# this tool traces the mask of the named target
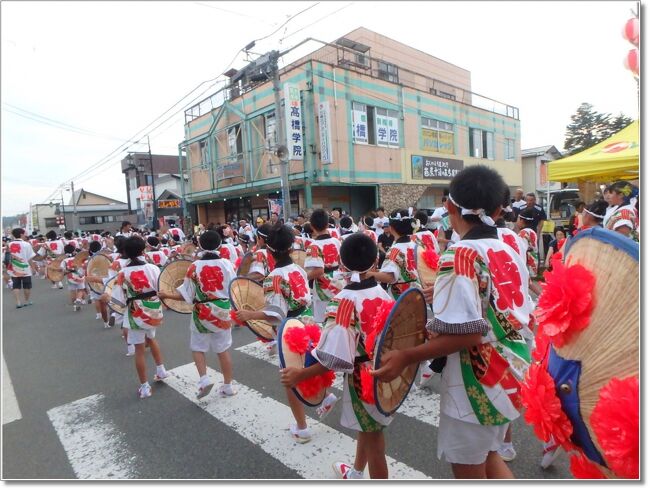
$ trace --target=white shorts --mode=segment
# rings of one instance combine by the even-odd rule
[[[127,336],[127,343],[135,345],[145,343],[145,338],[151,339],[155,339],[156,329],[140,329],[136,330],[128,329]]]
[[[204,333],[195,332],[191,327],[190,348],[192,352],[201,352],[205,353],[211,350],[213,352],[219,354],[228,350],[232,344],[232,340],[231,329],[225,329],[218,332]]]
[[[454,419],[441,412],[437,440],[437,453],[439,460],[445,455],[446,462],[453,464],[476,465],[483,464],[486,460],[489,452],[497,450],[503,442],[509,423],[497,426],[486,426]]]
[[[68,290],[71,291],[85,290],[86,288],[84,283],[78,284],[70,282],[68,282]]]

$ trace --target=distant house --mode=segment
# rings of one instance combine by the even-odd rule
[[[548,163],[555,160],[562,158],[562,154],[554,145],[547,145],[528,149],[522,149],[521,153],[523,173],[523,188],[525,192],[535,192],[540,197],[546,194],[547,190],[561,190],[561,182],[548,182],[547,175]]]
[[[75,191],[69,202],[65,206],[64,214],[67,229],[97,232],[105,231],[118,232],[122,221],[130,221],[135,224],[137,218],[129,212],[128,204],[123,202],[88,191],[83,188]],[[76,215],[73,211],[76,203]]]

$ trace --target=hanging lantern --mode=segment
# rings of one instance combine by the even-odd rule
[[[639,53],[638,49],[634,48],[628,52],[624,59],[624,64],[625,68],[633,72],[637,77],[639,74]]]
[[[624,25],[622,34],[624,38],[634,45],[638,47],[639,43],[639,34],[640,30],[639,25],[639,19],[635,17],[628,20]]]

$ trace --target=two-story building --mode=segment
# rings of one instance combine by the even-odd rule
[[[512,189],[522,185],[520,145],[521,134],[518,108],[472,93],[470,71],[364,28],[358,28],[333,43],[320,42],[321,48],[279,70],[284,102],[282,110],[290,157],[289,177],[292,214],[305,209],[340,207],[357,218],[382,204],[387,210],[411,206],[430,208],[438,203],[451,179],[458,171],[468,165],[485,164],[499,171]],[[185,140],[179,144],[179,157],[187,162],[181,171],[190,177],[183,196],[188,204],[196,204],[199,223],[222,222],[238,217],[268,215],[268,202],[281,196],[280,168],[273,152],[277,139],[274,91],[264,56],[244,70],[229,71],[230,85],[186,111]]]

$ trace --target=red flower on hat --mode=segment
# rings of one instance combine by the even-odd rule
[[[308,291],[306,282],[300,271],[293,271],[288,274],[290,286],[295,298],[303,298]]]
[[[323,246],[323,259],[326,266],[330,267],[337,266],[339,259],[339,253],[335,245],[335,244],[330,243]]]
[[[216,266],[210,266],[204,265],[199,273],[199,277],[201,284],[203,291],[218,291],[223,289],[223,273],[220,267]]]
[[[624,478],[639,479],[639,381],[637,375],[624,379],[612,378],[600,391],[598,400],[590,418],[591,427],[604,453],[604,457],[609,468],[618,476]]]
[[[361,329],[367,336],[373,327],[377,311],[383,302],[381,298],[377,297],[377,298],[363,300],[362,305],[361,311],[359,315],[361,327]]]
[[[503,311],[510,310],[523,305],[524,300],[524,296],[521,290],[521,276],[515,262],[510,254],[504,250],[496,251],[490,248],[487,253],[489,264],[489,268],[497,294],[496,305],[499,310]]]
[[[546,370],[538,363],[532,363],[521,386],[521,395],[522,403],[526,410],[524,414],[525,421],[532,426],[537,437],[544,441],[548,441],[552,436],[556,442],[568,450],[572,449],[572,444],[569,439],[573,431],[572,424],[562,409],[561,404],[556,392],[554,380]]]
[[[559,261],[554,261],[552,272],[544,272],[545,283],[535,313],[541,330],[550,337],[554,345],[561,347],[571,340],[574,335],[587,327],[590,321],[590,316],[594,306],[594,300],[593,295],[595,283],[595,276],[581,264],[566,266]]]
[[[11,253],[20,253],[21,249],[20,244],[17,242],[14,242],[10,243],[9,249]]]
[[[364,402],[371,405],[375,405],[374,388],[374,379],[370,372],[370,368],[366,363],[360,367],[360,380],[361,388],[360,399]]]
[[[135,290],[140,291],[146,288],[150,288],[151,287],[148,279],[144,271],[145,270],[138,270],[132,272],[129,276],[129,280]]]

